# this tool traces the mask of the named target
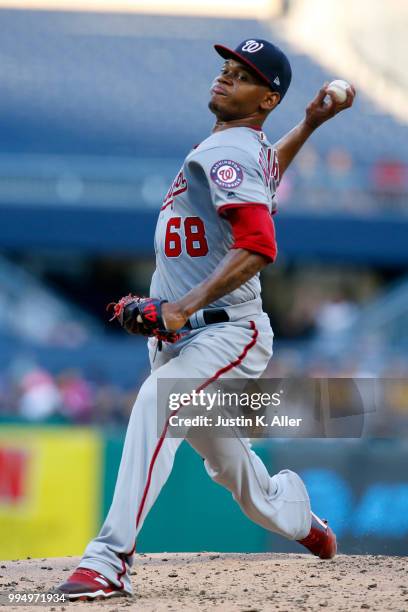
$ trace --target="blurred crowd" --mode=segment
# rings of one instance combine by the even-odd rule
[[[0,420],[7,421],[21,420],[32,423],[61,423],[113,425],[126,424],[137,393],[137,389],[127,389],[120,385],[112,383],[99,373],[93,376],[89,375],[78,369],[65,369],[55,374],[36,364],[13,368],[0,378]]]
[[[380,159],[375,164],[362,163],[354,159],[349,149],[338,147],[329,149],[326,154],[322,154],[309,142],[300,152],[284,176],[278,191],[279,201],[284,211],[289,213],[304,208],[321,213],[331,214],[336,211],[353,215],[364,215],[379,212],[406,214],[406,200],[408,192],[408,166],[397,159]]]
[[[114,425],[123,426],[127,424],[144,373],[131,389],[122,383],[113,382],[99,371],[91,374],[79,369],[64,369],[55,373],[33,362],[24,364],[18,362],[0,377],[0,422],[48,423],[110,426]],[[390,357],[385,355],[377,369],[368,367],[363,354],[350,356],[346,361],[308,351],[291,343],[277,343],[275,353],[263,377],[289,379],[304,378],[347,378],[355,380],[373,378],[381,383],[382,378],[387,384],[387,391],[381,406],[386,410],[382,414],[381,431],[394,434],[400,430],[408,431],[408,359],[395,355]],[[367,356],[372,353],[368,349]]]
[[[274,299],[272,305],[268,305],[267,300],[263,301],[269,306],[269,310],[274,314],[272,320],[274,332],[285,338],[299,340],[312,338],[317,334],[324,335],[329,337],[347,330],[356,320],[361,311],[361,307],[354,298],[346,295],[340,290],[330,295],[322,295],[313,287],[309,287],[298,284],[294,289],[290,296],[286,295],[284,300]],[[271,292],[273,293],[273,286]]]

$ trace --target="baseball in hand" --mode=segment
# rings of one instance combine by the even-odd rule
[[[342,103],[346,101],[347,97],[347,89],[351,86],[348,82],[344,80],[339,79],[331,82],[327,87],[327,92],[334,94],[334,98],[338,103]]]

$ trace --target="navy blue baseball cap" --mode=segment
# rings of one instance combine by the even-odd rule
[[[291,81],[292,73],[291,67],[287,56],[276,46],[266,40],[258,39],[248,39],[240,44],[234,51],[223,45],[218,44],[214,45],[215,50],[225,59],[234,59],[246,65],[250,68],[273,90],[280,94],[280,100],[282,100],[288,89]]]

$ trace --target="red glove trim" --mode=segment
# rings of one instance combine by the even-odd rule
[[[219,209],[219,213],[229,221],[231,225],[234,239],[234,245],[230,248],[242,248],[262,255],[272,262],[276,259],[277,253],[277,248],[274,224],[267,205],[256,203],[226,204]]]

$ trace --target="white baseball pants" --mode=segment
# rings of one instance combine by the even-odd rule
[[[131,586],[128,571],[131,566],[137,536],[149,511],[170,474],[176,452],[183,439],[166,437],[166,426],[159,436],[157,426],[157,381],[159,377],[175,379],[198,379],[210,382],[222,377],[245,378],[257,378],[263,373],[271,356],[273,335],[266,314],[257,314],[252,319],[211,325],[194,331],[175,345],[165,344],[161,352],[155,351],[155,342],[149,342],[152,372],[143,384],[134,405],[128,427],[114,495],[110,510],[98,536],[87,547],[79,566],[97,570],[116,585],[131,593]],[[205,468],[212,479],[227,488],[247,516],[262,527],[290,539],[300,540],[309,534],[311,522],[311,512],[308,494],[300,477],[290,470],[284,470],[271,477],[263,463],[251,448],[248,440],[235,437],[223,438],[213,437],[210,429],[208,435],[186,439],[205,460]]]

